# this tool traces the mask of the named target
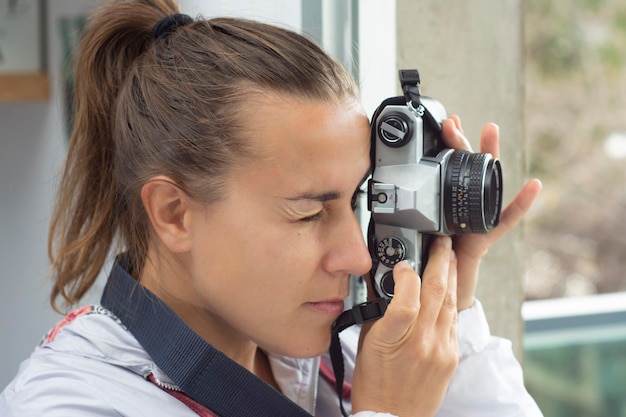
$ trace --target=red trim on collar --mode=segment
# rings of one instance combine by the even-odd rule
[[[72,322],[78,317],[85,315],[93,311],[93,306],[89,305],[73,311],[69,313],[61,320],[56,324],[54,328],[49,331],[45,338],[43,343],[49,343],[54,340],[61,329]]]
[[[219,417],[211,411],[182,392],[167,388],[159,384],[155,377],[152,373],[147,376],[147,379],[153,383],[162,390],[176,398],[201,417]]]

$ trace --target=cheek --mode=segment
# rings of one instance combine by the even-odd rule
[[[259,257],[264,259],[263,263],[269,263],[275,266],[275,269],[289,271],[299,270],[302,272],[309,270],[309,274],[319,264],[320,258],[319,254],[321,250],[317,238],[310,233],[290,230],[292,231],[277,233],[274,237],[270,237],[261,242],[259,249]]]
[[[256,260],[250,265],[255,275],[255,281],[249,294],[254,293],[257,301],[262,297],[270,306],[278,299],[282,300],[280,306],[274,306],[278,309],[284,308],[289,311],[299,308],[307,300],[311,293],[315,293],[315,288],[319,274],[320,262],[319,249],[315,247],[317,239],[305,233],[299,233],[295,231],[284,232],[275,237],[266,235],[264,239],[255,245],[254,254],[251,258]]]
[[[271,228],[257,220],[255,225],[246,227],[233,233],[228,241],[224,241],[214,256],[223,258],[217,261],[225,266],[224,270],[229,272],[230,278],[237,287],[246,286],[249,292],[261,297],[268,293],[277,295],[279,293],[286,297],[290,292],[295,294],[303,288],[314,273],[319,262],[316,256],[315,239],[298,232],[281,227]],[[232,256],[223,256],[229,252]]]

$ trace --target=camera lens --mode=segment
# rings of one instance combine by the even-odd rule
[[[443,203],[447,229],[450,234],[485,233],[498,225],[500,219],[502,199],[502,172],[500,162],[487,153],[473,153],[466,151],[455,151],[450,157],[446,168],[443,192]]]

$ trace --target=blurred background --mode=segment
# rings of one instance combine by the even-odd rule
[[[525,123],[530,175],[541,178],[545,186],[540,201],[526,221],[527,261],[525,284],[525,300],[533,300],[524,305],[526,323],[524,364],[528,388],[538,401],[546,416],[626,417],[626,280],[624,276],[626,269],[626,174],[626,2],[619,0],[527,0],[525,18],[525,68],[526,90]]]
[[[626,211],[626,2],[618,0],[527,0],[525,26],[526,40],[526,130],[530,175],[540,177],[546,186],[539,205],[528,222],[528,271],[525,286],[527,299],[536,299],[626,291],[626,224],[622,217]]]

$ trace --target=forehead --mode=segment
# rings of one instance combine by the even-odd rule
[[[256,101],[253,111],[247,110],[245,116],[245,135],[254,154],[252,162],[245,169],[249,169],[257,175],[265,174],[275,176],[274,180],[287,189],[301,189],[306,192],[324,188],[356,187],[369,167],[369,123],[357,100],[352,98],[341,101],[326,101],[277,96],[264,96]]]

